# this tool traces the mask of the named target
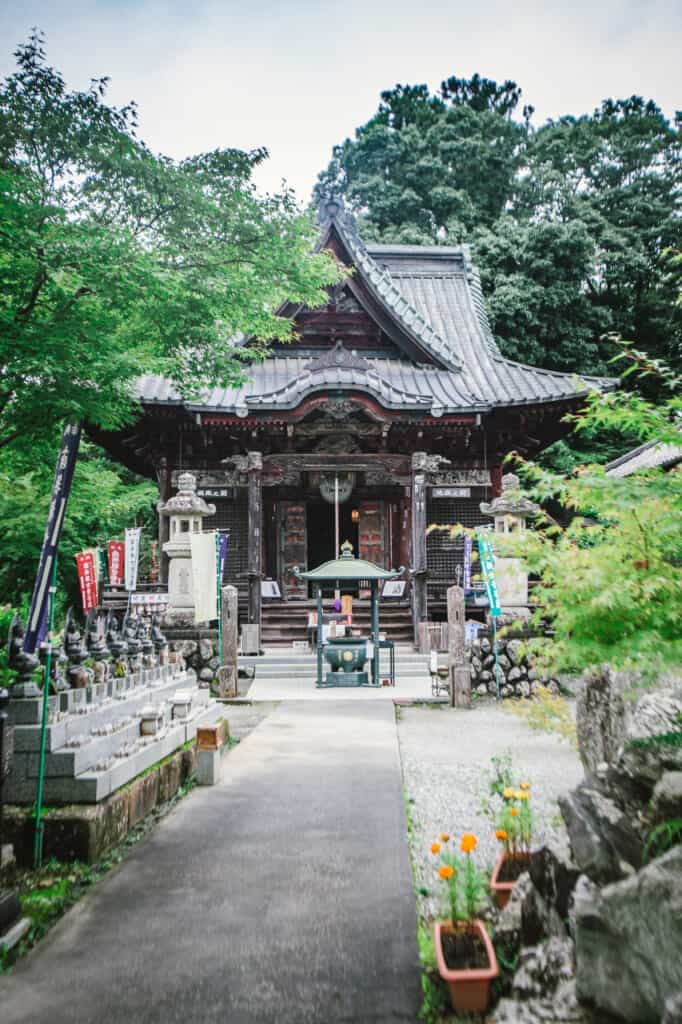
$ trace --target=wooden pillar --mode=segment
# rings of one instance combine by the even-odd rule
[[[262,473],[263,465],[261,452],[249,452],[247,456],[248,491],[248,555],[247,568],[249,587],[249,604],[248,623],[260,625],[261,621],[262,544]]]
[[[412,604],[414,643],[419,644],[419,623],[427,619],[427,602],[426,583],[427,571],[426,548],[426,465],[427,455],[423,452],[414,452],[412,457],[411,500],[411,563],[412,585]]]
[[[465,615],[464,592],[462,588],[457,586],[450,586],[447,591],[448,639],[448,661],[450,688],[450,699],[452,707],[470,707],[470,672],[466,661],[465,646]]]

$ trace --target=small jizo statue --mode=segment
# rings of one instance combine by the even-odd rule
[[[8,639],[8,659],[9,667],[17,672],[17,679],[13,686],[13,694],[18,693],[20,687],[22,696],[40,696],[40,691],[34,680],[34,674],[39,664],[39,659],[35,654],[24,651],[23,647],[25,635],[25,627],[19,616],[15,615],[11,622]]]
[[[76,689],[84,688],[92,682],[92,672],[82,664],[88,656],[88,651],[82,642],[82,638],[74,620],[73,611],[70,607],[67,612],[65,627],[64,648],[70,664],[68,671],[68,676],[70,687]]]

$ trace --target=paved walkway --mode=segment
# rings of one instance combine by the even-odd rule
[[[4,1024],[129,1024],[211,1022],[226,1024],[298,1024],[415,1022],[420,1001],[415,906],[410,873],[398,746],[393,707],[389,702],[338,702],[325,706],[311,701],[281,705],[223,760],[220,785],[192,793],[126,861],[65,916],[42,943],[0,983],[0,1018]]]

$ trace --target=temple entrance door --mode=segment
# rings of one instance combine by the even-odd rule
[[[365,559],[385,568],[386,557],[384,500],[362,502],[359,507],[359,547],[358,554],[360,558]]]
[[[308,565],[312,569],[327,561],[336,558],[335,544],[334,505],[326,501],[308,501],[307,512],[307,543]],[[339,504],[339,545],[348,540],[353,546],[354,555],[358,550],[358,522],[353,522],[352,513],[355,506],[350,501]]]
[[[292,573],[295,566],[304,572],[307,568],[307,551],[306,506],[304,502],[282,501],[278,503],[278,560],[280,584],[283,599],[307,599],[307,582],[299,579]]]

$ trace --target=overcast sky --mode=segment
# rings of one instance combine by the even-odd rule
[[[288,3],[261,0],[0,0],[0,72],[3,76],[14,67],[12,52],[35,25],[46,32],[49,61],[63,72],[70,87],[85,87],[91,77],[110,76],[109,102],[119,105],[134,98],[140,107],[140,135],[154,149],[178,157],[223,146],[250,148],[266,145],[271,157],[256,178],[263,189],[276,190],[284,177],[306,201],[317,173],[327,164],[333,145],[347,137],[375,111],[380,91],[397,83],[427,83],[433,88],[451,74],[468,77],[475,72],[497,80],[513,79],[523,88],[523,101],[536,106],[536,124],[550,116],[591,111],[604,97],[638,94],[653,98],[669,116],[681,106],[682,3],[677,0],[578,0],[572,2],[508,0],[411,0],[292,0]]]

